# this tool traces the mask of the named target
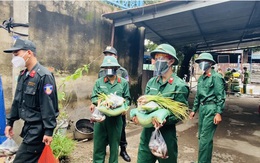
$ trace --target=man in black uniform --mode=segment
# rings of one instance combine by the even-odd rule
[[[125,129],[126,123],[126,116],[124,115],[122,115],[123,125],[121,136],[120,145],[121,150],[120,153],[120,157],[121,155],[123,159],[128,162],[131,162],[131,159],[129,155],[127,154],[126,149],[127,144],[126,137]],[[107,46],[103,53],[106,56],[112,56],[116,58],[117,60],[117,51],[114,47],[108,46]],[[119,76],[129,81],[129,78],[128,73],[126,69],[120,66],[117,70],[116,72],[118,77]],[[99,71],[98,78],[106,76],[105,69],[102,69]],[[93,108],[96,107],[92,105],[89,107]]]
[[[51,72],[50,72],[37,61],[36,54],[36,48],[34,43],[28,40],[17,39],[13,47],[3,51],[6,53],[12,53],[13,57],[12,62],[14,67],[27,68],[20,72],[19,76],[16,90],[10,113],[7,117],[7,124],[5,130],[5,134],[7,138],[12,138],[14,134],[13,129],[13,125],[16,120],[20,119],[24,120],[24,124],[20,136],[24,139],[20,146],[16,154],[15,158],[14,163],[37,163],[45,145],[50,145],[52,141],[52,137],[54,129],[56,126],[56,118],[59,114],[58,107],[58,103],[56,85],[54,77]]]

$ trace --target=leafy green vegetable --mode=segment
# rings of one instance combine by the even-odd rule
[[[59,159],[64,157],[68,157],[69,155],[74,149],[76,142],[73,140],[64,135],[57,133],[56,132],[53,136],[53,140],[51,144],[51,146],[54,156]]]

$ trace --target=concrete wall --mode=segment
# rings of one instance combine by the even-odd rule
[[[10,43],[12,42],[12,35],[10,34],[5,30],[1,28],[0,29],[0,53],[1,57],[0,62],[0,74],[2,78],[2,81],[4,92],[5,106],[10,108],[12,96],[12,65],[11,63],[12,55],[7,54],[3,53],[3,51],[6,47],[10,47]],[[12,15],[12,3],[8,1],[0,1],[0,23],[1,23],[5,20],[10,18]]]
[[[106,20],[101,19],[101,14],[108,12],[113,12],[112,8],[105,4],[103,4],[97,1],[77,1],[79,2],[65,1],[62,2],[58,1],[42,1],[41,3],[37,2],[30,2],[30,6],[29,21],[31,26],[29,31],[30,39],[34,40],[38,46],[38,59],[47,66],[53,66],[55,69],[72,72],[81,65],[89,63],[101,55],[104,47],[110,44],[111,30],[110,22]],[[90,68],[91,72],[95,72],[99,70],[100,60],[97,62],[93,62]]]
[[[70,89],[74,89],[80,98],[85,99],[90,96],[93,85],[99,71],[99,67],[103,59],[102,52],[108,44],[110,46],[112,28],[111,21],[101,18],[102,14],[118,10],[118,9],[98,1],[79,1],[75,2],[67,1],[29,1],[29,39],[36,43],[37,49],[37,58],[42,64],[53,69],[59,85],[60,78],[75,71],[79,67],[84,64],[90,64],[90,70],[86,77],[79,82],[79,85],[71,84]],[[119,63],[129,71],[133,93],[139,86],[142,67],[138,69],[142,65],[143,47],[139,45],[144,41],[142,30],[138,29],[134,25],[130,26],[120,27],[115,29],[115,46],[119,53]],[[0,73],[2,76],[6,105],[6,109],[9,110],[11,106],[12,96],[12,81],[12,68],[11,61],[12,55],[4,54],[3,49],[9,48],[13,42],[12,35],[7,33],[4,29],[0,29],[0,40],[1,44],[0,49],[1,56],[0,65]],[[13,16],[13,11],[12,2],[4,1],[0,1],[0,15],[1,21],[8,19]],[[24,23],[16,20],[17,23]]]

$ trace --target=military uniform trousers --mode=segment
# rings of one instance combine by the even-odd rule
[[[157,157],[152,154],[149,148],[149,143],[152,133],[155,129],[154,127],[148,128],[143,128],[143,130],[141,134],[140,143],[138,153],[138,158],[137,163],[155,163],[157,159],[159,162],[160,163],[177,163],[178,151],[177,140],[176,133],[176,129],[175,125],[166,125],[162,127],[161,126],[160,131],[167,145],[168,153],[169,156],[172,156],[166,159],[162,159]]]
[[[199,143],[199,148],[198,163],[211,163],[213,146],[213,139],[215,131],[216,131],[217,125],[214,124],[214,119],[216,112],[216,104],[212,103],[210,103],[208,104],[200,105],[199,112],[199,131],[198,135]]]
[[[122,123],[123,121],[122,130],[120,143],[120,147],[126,147],[127,145],[126,134],[125,130],[126,124],[126,116],[124,115],[122,115]]]
[[[110,152],[109,163],[118,163],[118,149],[120,141],[123,123],[122,120],[122,116],[120,115],[121,116],[110,117],[106,116],[106,119],[102,122],[96,122],[94,125],[94,144],[93,159],[93,163],[105,163],[106,147],[108,144],[110,148]]]

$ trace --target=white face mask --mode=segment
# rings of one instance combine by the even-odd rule
[[[12,62],[13,66],[17,68],[24,68],[26,64],[26,61],[22,58],[28,53],[25,53],[22,57],[18,56],[14,56],[11,62]]]

